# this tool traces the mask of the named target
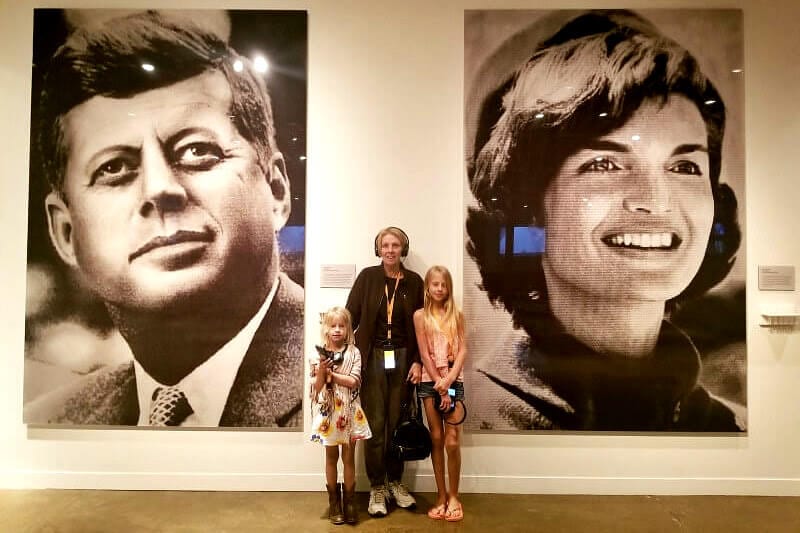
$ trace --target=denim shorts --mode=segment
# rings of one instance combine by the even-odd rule
[[[431,381],[429,382],[420,382],[417,386],[417,393],[420,399],[428,397],[437,398],[441,395],[433,388],[435,383]],[[459,400],[463,402],[465,397],[463,381],[454,381],[450,388],[455,390],[455,400]]]

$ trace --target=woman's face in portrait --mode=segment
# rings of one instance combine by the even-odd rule
[[[544,214],[546,234],[546,248],[543,265],[549,292],[596,298],[665,301],[681,293],[696,274],[703,258],[713,219],[714,205],[711,190],[706,126],[696,106],[684,96],[672,95],[663,103],[647,99],[625,124],[605,135],[590,141],[566,158],[544,195]]]

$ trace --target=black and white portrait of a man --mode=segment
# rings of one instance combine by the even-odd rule
[[[26,328],[25,422],[33,424],[300,428],[302,418],[303,346],[304,157],[306,88],[306,12],[35,10],[28,302]]]
[[[605,11],[467,11],[465,18],[465,121],[468,188],[466,218],[465,311],[469,324],[481,324],[469,334],[472,359],[468,400],[471,430],[516,430],[741,432],[746,430],[746,378],[743,213],[744,188],[742,16],[737,10]]]

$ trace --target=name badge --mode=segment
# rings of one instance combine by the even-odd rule
[[[395,359],[395,354],[394,350],[385,350],[384,353],[384,366],[385,370],[390,370],[396,368]]]

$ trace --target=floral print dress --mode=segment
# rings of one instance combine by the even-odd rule
[[[358,348],[352,345],[346,345],[343,360],[335,369],[336,373],[346,374],[357,379],[359,386],[352,389],[336,384],[331,384],[323,388],[316,396],[313,391],[313,382],[319,359],[318,355],[312,356],[311,361],[312,369],[312,385],[311,389],[312,399],[311,409],[312,413],[311,440],[327,446],[346,444],[352,441],[372,438],[372,434],[367,420],[359,400],[359,389],[361,381],[361,356]]]

